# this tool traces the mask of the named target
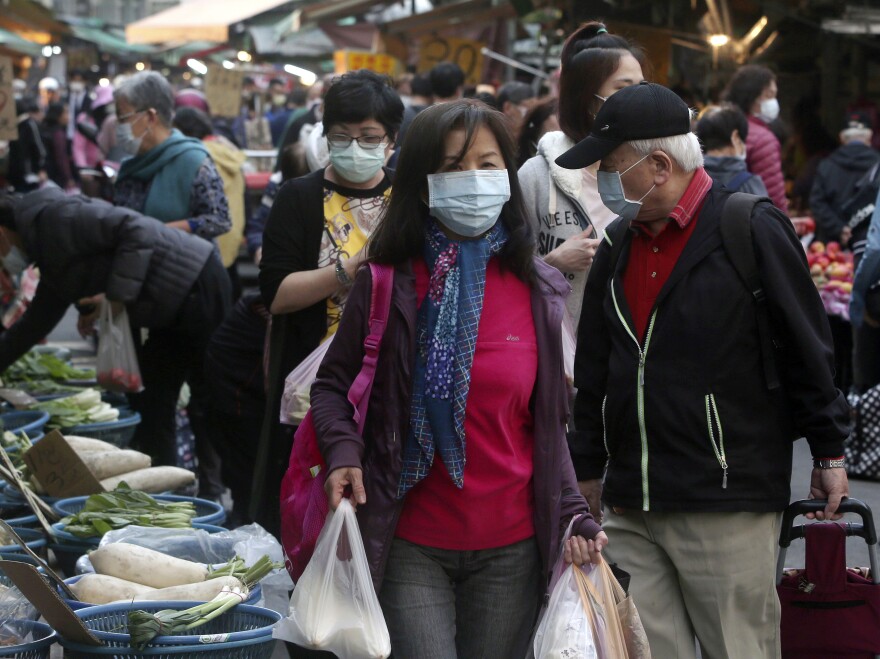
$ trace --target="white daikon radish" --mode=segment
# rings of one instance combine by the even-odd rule
[[[120,451],[121,449],[115,445],[105,441],[91,438],[69,435],[65,435],[64,438],[69,445],[78,453],[97,451]]]
[[[186,469],[170,466],[157,466],[124,473],[108,478],[101,479],[101,484],[106,491],[111,491],[122,481],[126,482],[132,489],[152,493],[159,493],[173,491],[195,482],[195,474]]]
[[[150,549],[127,543],[112,543],[99,548],[89,553],[89,558],[96,572],[156,588],[162,588],[204,581],[209,573],[206,565],[176,558]]]
[[[79,454],[80,458],[98,480],[109,478],[149,467],[151,463],[151,456],[132,450],[121,450],[117,451],[90,451]],[[134,489],[140,489],[133,486]]]
[[[239,588],[243,593],[247,590],[239,579],[229,576],[204,580],[206,581],[158,589],[154,589],[137,599],[144,600],[161,601],[165,600],[176,601],[191,601],[196,602],[213,600],[224,587]]]
[[[83,575],[76,583],[70,585],[71,589],[80,601],[96,605],[105,604],[120,600],[142,599],[147,595],[157,590],[154,588],[112,576],[92,573]]]

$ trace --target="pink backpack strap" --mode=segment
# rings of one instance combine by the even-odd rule
[[[353,417],[358,425],[359,432],[363,431],[367,408],[374,379],[381,345],[389,314],[393,286],[394,270],[392,265],[369,263],[372,279],[372,287],[369,324],[369,333],[364,340],[364,355],[361,370],[349,389],[348,398],[354,409]]]

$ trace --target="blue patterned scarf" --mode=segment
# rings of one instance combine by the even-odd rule
[[[417,350],[409,435],[404,448],[403,467],[398,489],[398,498],[402,498],[407,492],[427,475],[433,463],[436,449],[455,485],[461,489],[466,459],[464,421],[472,366],[484,296],[487,264],[491,256],[498,253],[507,240],[507,233],[500,221],[484,236],[476,240],[454,241],[446,237],[431,217],[425,245],[425,260],[431,273],[428,292],[419,310],[417,329]]]

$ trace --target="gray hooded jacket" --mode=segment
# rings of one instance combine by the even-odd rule
[[[584,177],[580,170],[567,170],[556,165],[555,159],[575,144],[559,130],[544,135],[539,142],[537,155],[526,162],[521,168],[518,175],[526,210],[526,218],[530,223],[536,236],[538,254],[543,258],[569,238],[586,230],[592,223],[580,201]],[[580,314],[584,290],[589,270],[582,272],[562,273],[573,289],[566,301],[566,307],[576,329]]]

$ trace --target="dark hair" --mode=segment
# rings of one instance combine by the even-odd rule
[[[541,127],[546,120],[558,112],[558,98],[549,98],[534,105],[525,115],[521,132],[518,140],[519,162],[520,167],[527,160],[536,154],[536,145],[540,138]]]
[[[433,94],[430,78],[424,74],[415,74],[410,81],[410,89],[412,94],[420,96],[431,97]]]
[[[324,99],[323,128],[325,136],[333,125],[344,123],[357,123],[373,118],[384,127],[388,136],[395,139],[403,119],[404,107],[399,95],[394,91],[389,78],[365,69],[361,69],[334,79]]]
[[[38,112],[40,108],[37,99],[32,96],[26,96],[15,101],[16,113],[17,115],[21,115],[25,113],[29,113]]]
[[[739,68],[733,76],[723,94],[723,100],[732,103],[738,107],[748,116],[754,103],[761,95],[770,83],[775,80],[775,74],[767,67],[760,65],[746,65]]]
[[[207,114],[196,108],[190,107],[183,107],[178,109],[175,113],[173,121],[173,127],[181,131],[185,136],[201,140],[213,133],[213,127],[210,119]]]
[[[256,82],[254,78],[250,76],[245,76],[242,80],[242,86],[256,84]]]
[[[603,84],[617,69],[624,54],[630,54],[638,61],[646,78],[648,63],[642,50],[636,47],[623,37],[609,33],[603,23],[593,21],[584,24],[566,39],[561,54],[561,67],[559,91],[559,121],[562,131],[572,140],[577,142],[587,137],[592,129],[594,114],[598,109],[598,100],[595,95]]]
[[[276,78],[273,78],[269,81],[268,86],[276,85],[280,85],[284,86],[285,84],[284,80],[280,78],[274,77]]]
[[[532,261],[534,246],[531,230],[526,220],[521,193],[516,173],[515,148],[510,132],[509,122],[503,114],[476,100],[465,99],[431,106],[418,114],[411,125],[400,153],[389,204],[382,221],[370,237],[369,253],[375,262],[397,264],[422,254],[426,230],[427,206],[427,176],[439,171],[444,164],[446,140],[451,131],[465,130],[464,148],[457,158],[462,159],[473,142],[478,128],[487,127],[496,137],[510,180],[510,200],[504,205],[500,218],[509,233],[509,238],[499,256],[503,265],[524,281],[532,282],[534,273]]]
[[[449,98],[456,94],[457,90],[464,86],[465,78],[464,72],[459,65],[452,62],[441,62],[434,66],[429,74],[430,83],[434,95],[440,98]]]
[[[43,124],[48,127],[54,127],[60,125],[60,121],[66,107],[66,104],[61,102],[53,102],[47,107],[45,115],[43,119]]]
[[[731,136],[735,129],[744,143],[748,134],[748,121],[745,115],[738,107],[731,104],[720,106],[713,106],[705,109],[695,127],[695,132],[701,143],[704,153],[710,151],[727,147],[732,145]]]
[[[301,87],[297,87],[292,90],[288,96],[288,102],[294,105],[299,106],[304,106],[307,101],[307,94],[306,90]]]
[[[535,92],[529,84],[517,81],[512,81],[501,86],[497,94],[497,102],[502,110],[505,102],[510,102],[514,104],[518,104],[535,97]]]
[[[471,98],[482,102],[492,109],[500,111],[502,109],[495,95],[488,92],[485,91],[479,92],[465,98]]]

